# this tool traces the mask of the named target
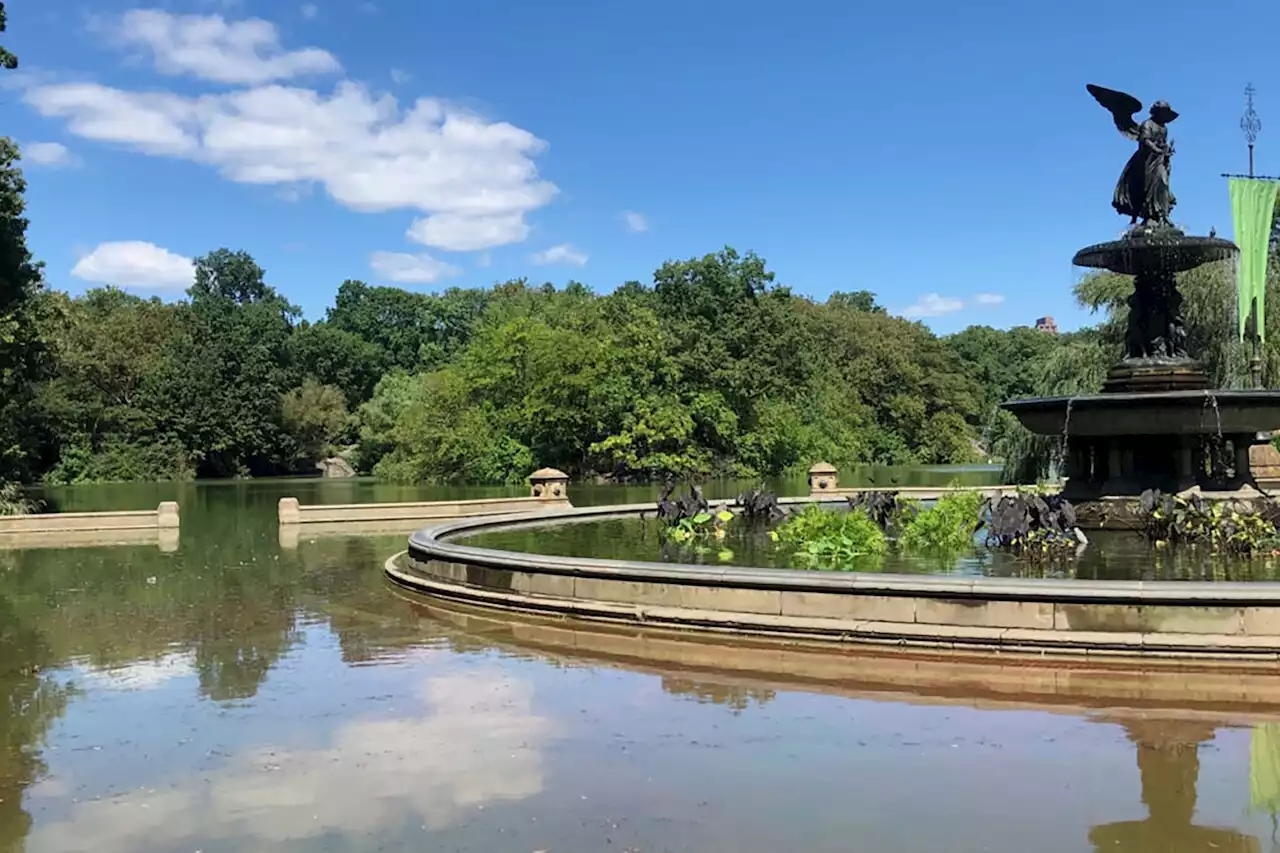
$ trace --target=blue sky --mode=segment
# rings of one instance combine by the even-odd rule
[[[1118,234],[1126,223],[1109,208],[1111,188],[1132,148],[1083,88],[1090,81],[1174,105],[1176,221],[1191,231],[1232,231],[1224,171],[1243,171],[1242,90],[1252,80],[1263,124],[1257,169],[1280,173],[1280,82],[1273,82],[1280,5],[1265,2],[1163,3],[1157,12],[1117,2],[848,3],[697,0],[504,2],[181,0],[142,5],[107,0],[12,0],[6,42],[24,65],[3,80],[4,131],[26,145],[31,247],[46,262],[49,284],[76,292],[106,281],[140,293],[180,294],[191,257],[222,246],[251,251],[277,288],[317,319],[346,277],[430,291],[526,276],[536,281],[583,281],[602,293],[631,278],[647,282],[662,260],[703,254],[728,244],[764,255],[782,283],[820,299],[834,290],[871,289],[894,311],[911,310],[941,333],[979,322],[1007,327],[1052,313],[1066,329],[1090,320],[1071,303],[1075,250]]]

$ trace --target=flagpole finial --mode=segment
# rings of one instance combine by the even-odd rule
[[[1254,172],[1253,156],[1254,146],[1262,126],[1260,119],[1254,107],[1254,97],[1257,91],[1250,82],[1243,91],[1246,97],[1246,110],[1240,121],[1240,126],[1245,136],[1247,142],[1249,155],[1249,176],[1252,177]]]

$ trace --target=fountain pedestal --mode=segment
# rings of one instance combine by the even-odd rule
[[[1028,429],[1038,435],[1063,437],[1067,498],[1076,504],[1082,527],[1130,527],[1133,521],[1122,509],[1148,488],[1174,493],[1197,489],[1205,498],[1246,502],[1259,496],[1249,457],[1258,433],[1280,429],[1280,391],[1213,391],[1205,372],[1188,351],[1176,275],[1209,262],[1232,259],[1239,251],[1233,243],[1218,238],[1188,236],[1167,225],[1134,229],[1123,239],[1089,247],[1075,254],[1074,264],[1134,276],[1125,341],[1125,358],[1111,369],[1101,394],[1016,400],[1002,404]]]

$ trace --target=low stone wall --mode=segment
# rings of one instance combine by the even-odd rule
[[[178,529],[180,525],[179,506],[177,502],[166,501],[159,504],[156,510],[105,512],[85,512],[34,514],[11,516],[0,516],[0,542],[5,542],[9,537],[68,533],[107,533],[119,531],[133,531]]]
[[[653,509],[648,505],[564,510],[535,518],[474,518],[443,524],[413,534],[404,560],[386,566],[391,580],[420,592],[498,608],[727,633],[898,646],[1149,658],[1174,657],[1280,660],[1280,584],[1145,582],[1104,582],[817,572],[586,559],[515,553],[455,544],[450,539],[498,528],[525,527],[630,516]]]
[[[443,519],[544,512],[573,508],[568,499],[568,475],[555,469],[543,468],[529,476],[531,495],[526,497],[447,501],[302,505],[293,497],[280,498],[278,505],[278,521],[282,528],[305,524],[317,526],[316,531],[343,532],[336,525],[352,525],[350,532],[359,532],[357,525],[372,526]],[[296,547],[296,534],[281,531],[281,543],[292,542]]]

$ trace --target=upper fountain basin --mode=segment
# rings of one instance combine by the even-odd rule
[[[1012,412],[1027,429],[1036,434],[1058,436],[1187,435],[1242,434],[1280,430],[1280,391],[1238,390],[1198,390],[1186,391],[1105,394],[1069,397],[1048,397],[1014,400],[1003,403],[1002,408]]]
[[[1193,269],[1206,263],[1234,258],[1240,250],[1232,241],[1216,237],[1187,236],[1173,229],[1134,231],[1122,239],[1089,246],[1076,253],[1072,262],[1078,266],[1108,270],[1119,274],[1134,275],[1144,272],[1180,272]]]

